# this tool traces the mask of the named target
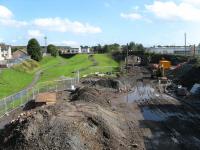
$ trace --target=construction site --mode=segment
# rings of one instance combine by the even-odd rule
[[[15,110],[0,120],[0,149],[5,150],[47,150],[51,149],[58,150],[64,149],[77,150],[102,150],[100,149],[113,150],[198,150],[200,143],[200,110],[199,93],[200,89],[199,80],[199,76],[200,70],[196,59],[183,59],[170,60],[165,56],[147,63],[143,64],[143,59],[136,56],[129,56],[119,72],[117,72],[115,77],[105,76],[101,77],[94,75],[81,78],[79,84],[71,88],[62,91],[43,93],[38,94],[33,100],[29,101],[26,105]]]

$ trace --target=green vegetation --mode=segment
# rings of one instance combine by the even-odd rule
[[[33,79],[34,75],[33,74],[29,74],[24,72],[17,71],[13,69],[4,69],[0,74],[0,98],[2,98],[8,96],[21,90],[27,86],[29,84],[30,84]]]
[[[94,58],[97,62],[98,65],[96,66],[113,66],[117,67],[120,65],[118,63],[109,56],[106,54],[96,54],[95,53]]]
[[[61,57],[56,57],[56,58],[51,56],[47,56],[45,57],[39,62],[40,66],[40,68],[44,70],[50,67],[54,67],[56,65],[62,64],[65,59]]]
[[[67,59],[60,57],[55,57],[49,56],[45,57],[39,62],[32,60],[28,60],[18,65],[16,65],[12,68],[3,70],[0,74],[0,98],[2,98],[10,95],[14,93],[18,92],[26,87],[33,81],[34,77],[34,75],[37,71],[42,70],[42,73],[39,81],[38,82],[52,81],[64,76],[67,77],[72,77],[76,75],[76,71],[80,69],[80,75],[90,74],[92,72],[106,72],[110,71],[111,68],[105,67],[104,69],[104,66],[114,66],[118,67],[120,65],[119,64],[106,54],[96,54],[93,56],[93,60],[89,59],[87,54],[79,54]],[[97,67],[102,67],[101,70]],[[94,66],[95,61],[96,65]]]
[[[25,88],[33,81],[34,77],[34,75],[38,70],[42,69],[46,70],[45,69],[51,66],[58,65],[63,58],[58,57],[58,58],[53,57],[49,56],[51,57],[46,57],[40,62],[39,63],[33,60],[28,60],[23,62],[23,63],[16,65],[9,69],[4,69],[0,74],[0,98],[2,98],[10,95],[14,93],[16,93]]]
[[[31,74],[38,70],[40,65],[39,64],[39,63],[33,60],[26,60],[28,61],[24,61],[23,63],[13,66],[13,69],[20,72],[23,72]]]
[[[62,63],[55,67],[51,67],[45,70],[42,75],[40,81],[41,82],[53,80],[60,78],[58,77],[66,76],[70,77],[74,76],[74,71],[82,69],[80,70],[83,70],[89,68],[93,63],[88,59],[88,55],[86,54],[78,54],[80,55],[76,55],[73,57],[68,59],[64,59]]]
[[[37,40],[35,39],[30,39],[27,46],[27,51],[29,55],[30,55],[33,60],[40,61],[42,58],[42,54],[40,46]]]
[[[51,44],[47,46],[47,53],[48,53],[52,54],[50,55],[55,57],[58,56],[58,50],[56,46]]]

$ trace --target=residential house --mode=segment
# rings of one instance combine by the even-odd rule
[[[11,46],[7,46],[3,45],[5,46],[0,46],[0,61],[2,61],[12,59],[12,57]]]

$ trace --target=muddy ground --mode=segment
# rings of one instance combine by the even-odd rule
[[[8,118],[3,118],[0,124],[4,124],[12,119],[12,123],[7,124],[0,132],[0,149],[5,149],[9,150],[14,149],[30,150],[66,149],[70,149],[75,150],[79,149],[86,150],[86,149],[93,150],[107,149],[120,150],[162,150],[196,150],[200,149],[200,112],[199,108],[200,104],[196,101],[176,99],[162,92],[163,90],[157,85],[157,81],[151,80],[149,72],[145,68],[134,66],[128,75],[124,75],[113,80],[108,79],[92,78],[84,79],[78,89],[72,93],[65,91],[57,93],[58,103],[52,106],[44,106],[25,111],[24,114],[19,115],[22,111],[15,112]]]

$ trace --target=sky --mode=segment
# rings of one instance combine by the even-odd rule
[[[131,41],[144,44],[145,46],[162,45],[184,45],[184,33],[187,32],[187,45],[200,44],[200,0],[0,0],[0,42],[12,45],[27,45],[27,43],[30,38],[35,38],[39,41],[41,45],[44,45],[44,37],[47,37],[48,44],[65,45],[75,47],[82,45],[86,45],[90,46],[98,44],[109,44],[114,43],[125,44]]]

